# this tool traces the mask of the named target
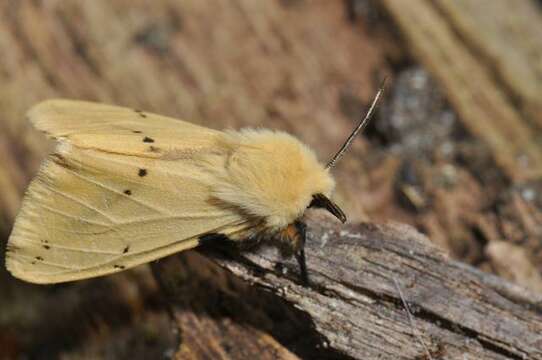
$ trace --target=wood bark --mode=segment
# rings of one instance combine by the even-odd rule
[[[409,48],[423,64],[427,66],[446,89],[449,99],[460,116],[466,128],[490,147],[500,167],[512,180],[519,182],[542,177],[542,145],[537,134],[542,130],[542,101],[539,95],[542,91],[542,69],[539,55],[530,56],[530,50],[542,47],[542,17],[537,5],[533,1],[519,0],[512,9],[506,0],[491,1],[447,0],[432,1],[414,0],[407,6],[400,0],[384,0],[384,6],[401,30]]]
[[[426,238],[409,226],[396,224],[378,225],[367,223],[357,225],[341,226],[317,217],[310,222],[310,235],[306,249],[310,280],[309,287],[300,282],[296,261],[281,258],[273,246],[263,246],[255,252],[240,252],[224,256],[214,248],[205,249],[205,253],[236,276],[273,294],[286,311],[300,312],[296,325],[304,321],[305,330],[298,333],[317,339],[312,352],[305,348],[299,353],[305,358],[343,354],[356,359],[429,359],[542,359],[542,296],[450,259]],[[172,297],[174,306],[187,297],[183,287],[186,283],[187,273],[195,276],[201,269],[201,263],[196,267],[186,266],[186,257],[196,256],[185,254],[154,265]],[[251,307],[257,297],[254,293],[242,292],[237,295],[241,306]],[[256,320],[248,324],[257,328],[266,327]],[[216,284],[228,284],[228,281],[214,279]],[[413,321],[409,322],[409,315],[404,302],[408,305]],[[179,275],[180,268],[188,271]],[[280,327],[273,332],[280,333]]]

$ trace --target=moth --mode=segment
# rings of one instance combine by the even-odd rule
[[[28,188],[8,242],[6,253],[6,268],[17,278],[34,283],[58,283],[100,276],[120,271],[195,247],[204,242],[227,238],[234,241],[257,237],[275,237],[287,245],[300,263],[302,280],[307,281],[304,250],[305,228],[302,217],[307,208],[324,208],[344,223],[347,219],[344,213],[330,198],[336,182],[329,171],[346,150],[355,136],[367,123],[382,92],[381,86],[368,112],[333,158],[325,165],[320,163],[311,149],[287,133],[263,129],[245,129],[238,131],[218,131],[179,120],[132,109],[96,103],[70,100],[48,100],[34,106],[28,113],[29,120],[38,129],[57,141],[56,149],[44,162]]]

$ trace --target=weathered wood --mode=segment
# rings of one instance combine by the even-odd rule
[[[529,0],[518,0],[512,7],[507,0],[491,1],[457,1],[443,0],[437,1],[415,0],[407,3],[401,0],[383,0],[382,4],[400,28],[410,50],[431,72],[441,83],[465,127],[475,136],[483,140],[491,149],[503,172],[515,181],[538,179],[542,176],[542,144],[539,137],[541,126],[540,78],[542,73],[540,54],[529,49],[540,49],[540,25],[542,18],[536,4]]]
[[[342,227],[320,220],[310,222],[310,235],[306,249],[311,284],[307,287],[300,284],[295,261],[281,259],[274,247],[263,247],[255,252],[238,254],[235,259],[223,257],[213,249],[205,250],[217,258],[218,263],[249,283],[270,291],[310,317],[306,329],[314,328],[323,338],[322,346],[358,359],[403,359],[424,358],[426,352],[420,343],[420,337],[434,358],[445,359],[465,358],[476,359],[542,359],[542,297],[448,258],[425,237],[407,225],[381,225],[365,224]],[[410,324],[400,296],[400,289],[412,312],[414,329]],[[176,294],[183,299],[182,291]]]
[[[477,53],[494,74],[495,81],[508,95],[527,123],[542,130],[542,67],[542,56],[537,49],[542,48],[542,16],[540,12],[540,5],[534,1],[519,0],[510,8],[510,2],[505,0],[487,0],[477,1],[461,0],[457,1],[439,0],[434,4],[444,14],[452,28],[473,53]]]
[[[292,331],[288,330],[280,334],[276,331],[287,318],[290,329],[294,329],[295,316],[291,314],[274,319],[268,316],[269,310],[281,311],[281,307],[269,300],[269,295],[260,296],[257,290],[243,283],[195,251],[190,251],[152,263],[153,273],[170,307],[169,311],[174,324],[180,333],[180,340],[175,358],[184,359],[227,359],[238,360],[255,358],[262,359],[298,359],[289,349],[292,342]],[[316,347],[306,345],[303,350],[311,350]],[[307,333],[299,333],[306,337]]]

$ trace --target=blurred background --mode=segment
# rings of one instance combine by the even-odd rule
[[[243,309],[243,316],[260,325],[249,330],[236,312],[243,297],[262,296],[242,284],[234,284],[227,296],[218,290],[211,296],[203,290],[207,280],[228,276],[199,270],[199,279],[187,281],[186,310],[172,315],[147,265],[110,277],[54,286],[36,286],[13,279],[5,270],[3,251],[25,189],[52,145],[25,121],[25,110],[40,100],[56,97],[98,101],[147,110],[215,128],[266,127],[290,132],[315,149],[322,162],[330,158],[365,112],[383,78],[388,77],[387,90],[372,123],[334,170],[337,178],[336,199],[353,221],[410,223],[455,258],[541,293],[542,287],[542,3],[531,0],[471,0],[347,0],[190,0],[40,1],[23,0],[0,2],[0,226],[2,251],[0,273],[0,358],[42,359],[131,358],[205,358],[244,359],[251,350],[274,359],[305,357],[319,340],[295,327],[300,315],[270,310],[263,295],[260,308]],[[238,346],[241,337],[246,345]]]

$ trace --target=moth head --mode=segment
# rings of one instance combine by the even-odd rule
[[[383,92],[385,83],[385,79],[384,79],[369,109],[366,114],[337,152],[326,165],[326,170],[328,170],[335,166],[336,163],[348,149],[356,135],[365,128],[373,114],[377,104]],[[343,223],[345,223],[347,219],[345,214],[339,206],[322,193],[316,193],[312,195],[312,200],[307,208],[320,208],[325,209],[328,211]]]

